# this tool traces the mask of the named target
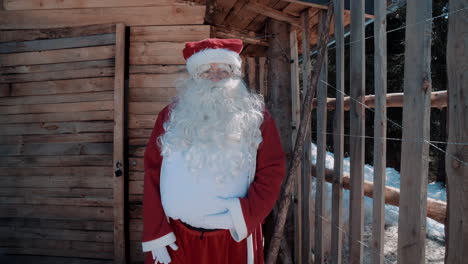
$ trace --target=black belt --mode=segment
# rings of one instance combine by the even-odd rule
[[[221,229],[209,229],[194,227],[181,221],[179,221],[183,224],[188,228],[192,230],[193,230],[201,232],[208,232],[217,231]]]

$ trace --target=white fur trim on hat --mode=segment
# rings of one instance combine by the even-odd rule
[[[195,74],[197,68],[201,65],[212,63],[223,63],[232,65],[236,67],[240,68],[242,64],[241,58],[237,52],[226,49],[205,49],[194,54],[187,59],[187,70],[191,76],[192,75]]]

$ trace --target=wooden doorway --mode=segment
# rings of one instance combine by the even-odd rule
[[[125,263],[124,208],[124,159],[123,155],[124,129],[124,86],[125,26],[121,23],[78,27],[49,29],[7,30],[0,31],[0,263]]]

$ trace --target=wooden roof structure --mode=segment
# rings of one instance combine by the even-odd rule
[[[287,22],[298,29],[297,34],[300,54],[302,51],[302,34],[300,18],[301,13],[307,10],[309,11],[310,43],[312,47],[317,44],[319,17],[319,11],[327,9],[326,1],[314,0],[303,1],[297,0],[259,0],[255,1],[249,0],[194,0],[193,2],[206,5],[206,9],[205,22],[213,26],[213,30],[212,35],[221,38],[241,38],[245,43],[243,55],[248,56],[263,56],[268,47],[266,28],[267,18],[269,17],[278,20]],[[350,21],[350,14],[349,10],[345,10],[344,21],[345,26],[349,25]],[[334,32],[334,28],[331,24],[330,31],[331,36]],[[371,19],[372,15],[369,14],[365,16]]]

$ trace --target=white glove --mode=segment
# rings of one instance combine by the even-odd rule
[[[171,262],[171,259],[166,246],[162,246],[164,247],[155,248],[157,249],[152,250],[152,254],[154,261],[155,259],[155,264],[159,263],[163,264],[167,264]],[[178,248],[178,246],[174,243],[173,243],[169,245],[173,250],[177,250]]]

